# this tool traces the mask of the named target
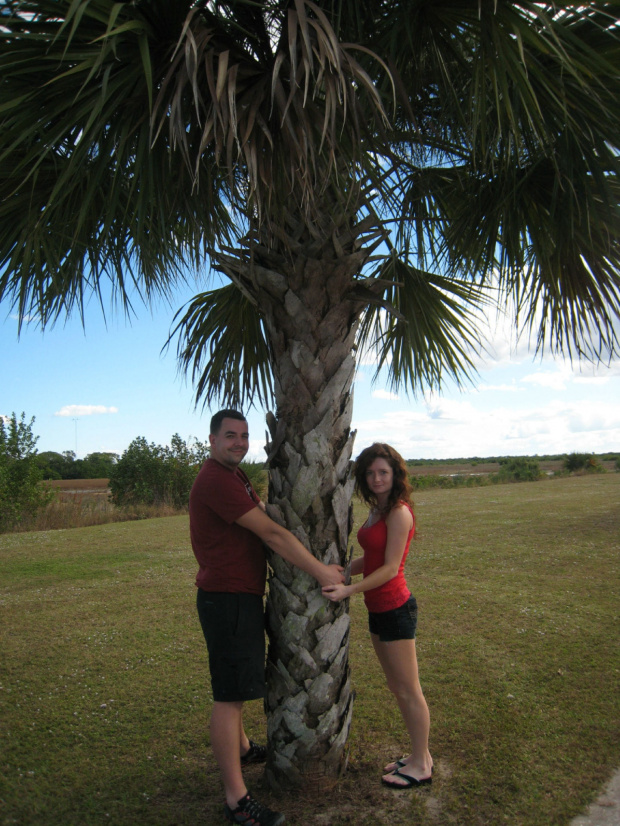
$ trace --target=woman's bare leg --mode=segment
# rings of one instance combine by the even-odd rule
[[[395,696],[409,735],[411,744],[411,754],[402,760],[406,763],[399,772],[419,780],[428,778],[432,771],[432,759],[428,749],[428,742],[430,727],[430,716],[419,680],[415,640],[400,640],[392,642],[380,642],[378,635],[371,634],[373,645],[387,680],[388,687]],[[388,778],[396,766],[389,765],[386,768]],[[398,783],[398,777],[390,778],[390,782]]]

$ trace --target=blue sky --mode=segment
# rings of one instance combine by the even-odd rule
[[[162,353],[176,310],[198,290],[193,285],[177,293],[169,307],[161,301],[153,312],[136,304],[136,317],[129,321],[119,312],[107,319],[107,326],[96,301],[87,308],[85,330],[77,317],[42,333],[34,325],[24,328],[18,341],[16,321],[7,305],[0,305],[0,414],[20,413],[36,417],[34,431],[39,437],[38,450],[75,450],[79,458],[94,451],[122,452],[137,435],[157,444],[168,444],[176,431],[186,440],[207,440],[210,411],[195,410],[192,386],[178,373],[174,345]],[[390,394],[381,380],[372,385],[373,365],[360,364],[355,386],[354,426],[357,430],[354,455],[374,440],[391,442],[406,458],[433,458],[620,451],[620,359],[596,370],[559,360],[535,358],[524,346],[515,347],[509,323],[494,323],[489,340],[490,354],[484,362],[478,359],[479,375],[474,384],[461,391],[450,385],[441,394],[415,399]],[[264,458],[264,410],[253,410],[248,413],[251,436],[251,458]]]

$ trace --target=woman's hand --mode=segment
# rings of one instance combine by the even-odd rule
[[[346,598],[351,594],[351,587],[343,584],[333,584],[331,585],[327,585],[322,588],[322,592],[323,596],[332,601],[339,601]]]

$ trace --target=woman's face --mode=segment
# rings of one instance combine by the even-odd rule
[[[387,496],[391,490],[393,485],[393,471],[391,466],[388,461],[382,458],[376,458],[368,467],[366,471],[366,482],[370,491],[378,498],[383,494]]]

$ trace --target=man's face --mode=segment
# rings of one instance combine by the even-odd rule
[[[223,465],[232,469],[236,468],[248,452],[249,446],[249,435],[247,422],[231,418],[223,418],[218,434],[209,434],[209,440],[211,449],[210,456],[215,459]]]

